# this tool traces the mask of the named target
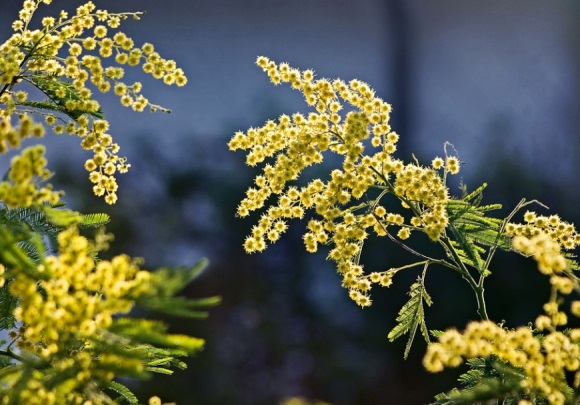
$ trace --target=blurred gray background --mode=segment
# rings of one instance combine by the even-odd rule
[[[376,290],[374,307],[363,311],[350,302],[325,254],[306,255],[300,242],[303,224],[293,224],[287,238],[258,256],[244,254],[240,245],[253,222],[234,218],[236,205],[257,172],[245,167],[242,153],[228,153],[226,144],[232,134],[288,112],[307,111],[300,95],[286,86],[274,87],[254,62],[259,54],[304,69],[313,68],[319,77],[357,78],[367,82],[395,108],[391,126],[401,135],[399,156],[408,160],[413,153],[427,164],[434,155],[442,155],[444,141],[452,142],[464,163],[460,177],[473,189],[483,181],[490,183],[485,201],[505,203],[504,216],[522,197],[540,199],[568,220],[579,222],[580,82],[580,0],[430,0],[247,0],[241,1],[129,0],[112,2],[94,0],[98,8],[147,11],[140,22],[127,21],[121,29],[139,42],[153,42],[164,57],[176,60],[190,78],[186,88],[170,88],[143,77],[139,71],[127,72],[130,78],[142,81],[149,99],[173,110],[171,114],[140,114],[118,107],[115,97],[103,97],[104,110],[112,125],[111,131],[133,166],[122,178],[118,204],[112,209],[93,197],[82,164],[87,157],[74,139],[47,137],[57,187],[67,190],[67,201],[74,210],[112,212],[111,230],[118,236],[112,253],[120,251],[145,258],[149,266],[192,264],[201,257],[210,258],[210,269],[185,292],[190,296],[222,295],[224,302],[203,322],[169,321],[175,331],[194,333],[207,339],[207,349],[189,362],[189,370],[137,387],[142,398],[155,393],[181,404],[275,404],[286,396],[297,395],[343,404],[427,404],[435,394],[452,387],[459,372],[428,375],[419,364],[425,345],[418,341],[408,361],[402,361],[404,342],[388,343],[386,336],[416,274],[402,275],[389,290]],[[532,265],[500,255],[496,273],[490,279],[488,298],[492,319],[517,326],[534,319],[548,290]],[[435,303],[428,313],[428,327],[436,329],[463,325],[476,316],[474,300],[458,279],[442,270],[427,280]],[[388,268],[409,259],[384,241],[368,243],[368,267]],[[21,1],[1,0],[0,35],[7,37]],[[78,5],[79,1],[53,1],[52,10]]]

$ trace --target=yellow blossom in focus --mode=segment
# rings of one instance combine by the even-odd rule
[[[521,384],[522,389],[527,393],[547,398],[550,404],[564,404],[565,394],[560,390],[563,385],[562,368],[577,375],[580,373],[580,346],[571,342],[569,337],[562,332],[552,331],[541,340],[535,336],[529,327],[521,327],[514,330],[507,330],[489,321],[471,322],[462,334],[452,328],[439,337],[438,342],[429,345],[423,360],[423,364],[428,371],[435,372],[441,371],[446,367],[457,367],[466,359],[471,359],[479,357],[487,357],[493,354],[499,359],[521,369],[523,373]]]
[[[417,218],[412,221],[413,229],[420,229],[434,241],[438,240],[448,224],[446,207],[448,192],[443,177],[435,170],[443,165],[443,160],[433,168],[427,168],[415,163],[406,164],[394,157],[399,136],[389,125],[391,106],[376,95],[369,85],[359,80],[315,79],[312,70],[301,71],[285,63],[278,64],[261,55],[255,63],[265,71],[274,84],[286,83],[303,94],[306,103],[315,110],[307,114],[282,115],[276,120],[269,120],[262,127],[236,132],[228,144],[230,150],[247,150],[246,163],[250,166],[263,166],[263,170],[238,206],[237,215],[244,217],[257,210],[264,210],[264,217],[244,242],[244,248],[249,253],[261,251],[280,237],[281,232],[272,232],[272,225],[302,217],[308,211],[316,213],[316,222],[310,222],[303,239],[307,251],[316,252],[320,245],[329,245],[328,258],[336,263],[337,270],[343,277],[342,285],[349,290],[349,296],[361,306],[371,305],[364,272],[358,262],[364,241],[371,235],[383,237],[388,235],[388,228],[394,225],[404,227],[397,233],[401,240],[409,238],[411,228],[406,227],[404,216],[387,211],[380,201],[387,191],[398,197],[405,208],[410,209]],[[303,171],[322,162],[330,154],[337,154],[342,162],[330,172],[328,179],[314,178],[300,187],[296,185]],[[448,172],[457,173],[459,164],[458,158],[447,158]],[[273,199],[278,202],[266,206]]]
[[[550,299],[543,307],[545,314],[537,316],[534,324],[536,331],[527,326],[509,330],[490,321],[471,322],[462,334],[452,328],[439,336],[438,342],[430,344],[423,359],[423,365],[428,371],[438,372],[447,367],[457,367],[466,359],[494,356],[501,361],[521,369],[522,375],[520,386],[522,391],[528,395],[544,397],[551,404],[565,404],[568,395],[565,371],[574,374],[574,389],[580,385],[580,329],[574,328],[567,331],[560,331],[568,322],[568,315],[559,309],[561,302],[560,296],[571,294],[574,289],[578,289],[578,281],[566,273],[567,263],[561,252],[561,234],[550,233],[554,228],[558,228],[572,236],[576,235],[574,227],[561,221],[557,216],[542,217],[528,210],[524,216],[525,221],[531,225],[508,225],[508,233],[515,234],[512,240],[513,248],[523,254],[533,257],[542,273],[550,276],[552,291]],[[572,301],[571,312],[576,316],[580,311],[578,301]],[[539,337],[535,332],[544,333]]]

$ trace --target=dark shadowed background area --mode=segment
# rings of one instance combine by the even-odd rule
[[[443,152],[444,141],[452,142],[464,163],[460,176],[470,188],[489,182],[485,203],[502,202],[505,216],[522,197],[539,199],[570,221],[580,223],[579,201],[580,106],[580,3],[576,0],[483,0],[294,0],[163,0],[94,1],[98,8],[147,11],[140,22],[127,21],[122,29],[139,43],[152,41],[163,57],[175,59],[190,79],[186,88],[170,88],[144,78],[138,71],[127,74],[144,83],[144,93],[153,101],[171,109],[173,114],[139,114],[117,107],[117,99],[105,96],[104,108],[112,126],[111,131],[133,167],[120,181],[119,201],[112,209],[93,196],[82,165],[86,157],[75,139],[49,137],[50,167],[57,172],[56,187],[65,189],[70,207],[86,212],[109,211],[113,217],[109,230],[117,234],[113,251],[144,257],[149,267],[189,265],[206,256],[211,264],[204,276],[184,292],[193,297],[220,295],[224,302],[204,321],[168,320],[175,332],[191,333],[207,339],[206,351],[188,361],[189,369],[169,377],[158,377],[136,388],[141,398],[155,394],[179,404],[275,404],[286,396],[299,395],[340,404],[416,404],[429,402],[435,394],[451,387],[460,371],[429,375],[419,364],[426,344],[418,340],[408,360],[402,361],[404,341],[389,343],[386,337],[417,273],[397,275],[393,288],[374,291],[374,306],[363,311],[350,301],[325,253],[305,254],[301,240],[304,224],[296,222],[282,241],[259,255],[246,255],[240,246],[253,221],[234,218],[236,206],[257,172],[245,166],[243,153],[229,153],[226,144],[232,134],[288,112],[307,111],[300,95],[285,86],[272,86],[254,63],[257,54],[304,69],[313,68],[319,77],[357,78],[369,83],[395,109],[391,124],[401,136],[399,156],[410,160],[412,153],[425,163]],[[514,327],[531,321],[548,295],[546,283],[531,263],[500,254],[487,290],[490,317]],[[474,300],[463,281],[443,268],[432,270],[426,283],[435,303],[426,313],[429,328],[460,327],[476,316]],[[364,255],[368,268],[387,269],[410,259],[386,240],[368,242]],[[22,2],[14,0],[0,0],[0,34],[5,38]],[[80,3],[54,0],[54,10]],[[429,251],[434,246],[418,239],[416,247]]]

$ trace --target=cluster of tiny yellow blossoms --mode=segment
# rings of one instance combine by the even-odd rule
[[[515,250],[528,256],[532,256],[538,264],[538,268],[543,274],[550,275],[560,273],[566,269],[566,260],[561,253],[561,247],[559,243],[554,240],[551,236],[543,232],[536,235],[529,237],[518,235],[513,238],[512,245]]]
[[[63,376],[69,376],[61,381],[62,391],[79,398],[67,398],[67,403],[78,403],[72,400],[88,396],[87,392],[76,390],[77,394],[72,394],[71,385],[78,386],[95,379],[110,381],[114,376],[106,364],[114,364],[139,371],[144,367],[139,361],[116,357],[115,353],[102,354],[97,358],[91,355],[91,344],[104,338],[115,314],[127,313],[134,304],[132,298],[148,288],[149,272],[139,269],[138,262],[125,255],[116,256],[111,260],[95,261],[95,244],[79,234],[77,229],[71,228],[58,234],[59,255],[47,257],[38,267],[39,281],[22,273],[17,274],[9,286],[10,293],[21,301],[13,314],[23,325],[9,334],[19,348],[37,356],[40,361],[46,361]],[[46,389],[43,385],[42,374],[40,370],[38,379],[32,379],[31,388],[22,391],[18,403],[43,404],[57,403],[59,388]]]
[[[397,236],[403,240],[409,238],[411,230],[422,230],[433,240],[438,240],[448,223],[445,207],[449,195],[444,180],[446,173],[458,173],[460,163],[457,157],[435,158],[430,168],[413,163],[407,164],[393,157],[399,137],[389,126],[391,106],[377,96],[367,84],[357,80],[347,82],[340,80],[316,79],[312,70],[299,71],[285,63],[277,64],[262,56],[257,58],[257,65],[265,71],[274,85],[284,82],[303,93],[306,103],[316,110],[308,114],[281,115],[277,121],[270,120],[262,127],[235,133],[228,145],[231,150],[248,150],[246,161],[249,166],[264,165],[263,172],[255,178],[255,187],[250,187],[238,208],[237,214],[242,217],[263,208],[270,197],[277,196],[277,203],[268,207],[244,242],[246,252],[262,251],[271,243],[276,242],[287,228],[288,219],[303,217],[307,210],[313,210],[319,218],[310,220],[303,239],[307,250],[316,252],[319,244],[333,245],[328,257],[336,262],[338,271],[343,277],[343,286],[350,290],[350,297],[363,307],[371,304],[369,293],[372,282],[389,285],[391,273],[373,273],[373,277],[364,274],[363,267],[358,261],[363,243],[370,231],[379,236],[387,236],[390,225],[398,228]],[[300,187],[293,185],[307,167],[322,163],[324,154],[331,152],[343,157],[341,167],[332,170],[327,181],[317,178]],[[406,224],[404,217],[381,205],[381,199],[387,194],[395,195],[406,209],[411,209],[413,218]],[[370,145],[374,149],[371,154],[365,155],[365,148]],[[349,111],[341,114],[345,104]]]
[[[150,42],[138,48],[132,39],[118,29],[122,20],[132,17],[138,20],[140,13],[110,13],[105,10],[97,10],[95,5],[90,1],[78,7],[75,14],[70,16],[66,11],[61,11],[58,17],[43,17],[40,29],[29,29],[31,18],[41,3],[50,4],[49,0],[25,0],[18,19],[12,25],[15,33],[0,46],[0,152],[19,145],[21,139],[31,135],[40,136],[44,133],[42,124],[34,123],[30,117],[31,113],[42,114],[55,133],[77,134],[82,140],[82,147],[93,152],[93,157],[87,160],[85,167],[90,173],[96,195],[105,197],[106,202],[112,204],[116,201],[117,182],[113,174],[126,172],[130,166],[124,157],[118,157],[119,146],[107,132],[109,127],[100,110],[100,105],[93,97],[90,87],[104,93],[112,90],[120,99],[121,104],[136,111],[164,109],[151,103],[141,92],[141,82],[125,83],[123,79],[125,72],[123,65],[134,66],[141,65],[144,72],[169,85],[184,86],[187,80],[182,69],[177,67],[175,61],[162,58]],[[42,91],[51,102],[30,101],[26,92],[13,89],[22,82],[27,82]],[[105,67],[103,61],[108,58],[114,59],[114,65]],[[11,117],[15,117],[19,124],[11,125]]]
[[[0,182],[0,199],[8,208],[24,207],[28,207],[34,204],[39,204],[45,202],[55,204],[59,201],[60,193],[52,191],[51,185],[47,185],[39,188],[38,182],[47,180],[52,174],[45,168],[46,162],[44,155],[45,150],[43,145],[36,145],[36,146],[25,148],[21,154],[13,157],[8,175],[8,179],[4,181]]]
[[[503,362],[507,362],[516,367],[521,368],[525,375],[520,384],[523,392],[545,398],[553,405],[565,403],[566,398],[563,392],[566,385],[564,371],[575,372],[575,389],[580,384],[580,329],[576,328],[567,333],[555,331],[551,332],[542,339],[537,338],[529,327],[520,327],[514,330],[507,330],[489,321],[471,322],[463,333],[453,329],[447,331],[439,338],[438,342],[429,345],[423,361],[424,366],[428,371],[435,372],[441,371],[446,367],[457,367],[463,362],[463,358],[487,357],[493,355]]]
[[[533,257],[538,265],[538,269],[544,274],[550,276],[550,282],[553,292],[550,301],[544,305],[544,310],[547,315],[540,315],[536,320],[536,327],[541,330],[548,329],[552,330],[556,327],[566,325],[568,321],[566,313],[559,310],[559,306],[558,295],[570,295],[574,290],[579,290],[578,279],[567,271],[568,262],[561,252],[561,246],[553,237],[546,233],[539,233],[531,237],[520,235],[514,237],[512,243],[514,249],[522,254]],[[576,314],[579,309],[575,303],[572,308],[572,313]]]
[[[557,216],[541,217],[531,212],[526,212],[525,218],[528,225],[518,226],[511,224],[510,231],[516,234],[512,242],[514,250],[533,257],[542,273],[549,275],[552,292],[550,299],[543,307],[545,314],[536,317],[535,326],[539,332],[548,332],[544,337],[536,336],[530,327],[520,327],[514,330],[508,330],[489,321],[471,322],[462,334],[452,328],[439,337],[438,342],[429,345],[423,363],[427,371],[438,372],[447,367],[456,367],[462,363],[464,358],[487,357],[493,355],[502,361],[522,369],[524,376],[520,384],[523,393],[547,399],[550,404],[565,404],[566,381],[565,372],[574,373],[574,389],[580,388],[580,328],[572,328],[564,332],[556,330],[568,324],[568,314],[559,308],[562,301],[561,296],[568,295],[579,290],[577,278],[566,275],[567,262],[561,252],[564,242],[576,236],[574,226],[561,221]],[[571,303],[570,313],[580,318],[580,301],[576,300]]]
[[[13,104],[5,110],[0,109],[0,153],[4,153],[9,149],[14,149],[19,147],[21,143],[21,140],[31,137],[39,138],[43,136],[45,132],[45,129],[43,125],[38,123],[34,123],[33,119],[26,113],[22,114],[17,118],[19,122],[17,127],[13,127],[11,124],[11,119],[9,111],[14,111],[14,102],[11,98],[9,93],[0,96],[0,104]],[[26,96],[19,92],[17,95],[21,100]]]
[[[524,224],[508,223],[506,227],[506,234],[514,236],[522,236],[529,238],[543,234],[556,243],[563,250],[571,250],[580,245],[580,235],[576,230],[574,225],[563,220],[557,215],[545,216],[539,215],[532,211],[527,211],[524,215]]]

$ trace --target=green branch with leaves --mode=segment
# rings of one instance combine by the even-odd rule
[[[312,111],[306,114],[296,113],[268,121],[261,127],[235,133],[228,145],[231,150],[245,150],[247,165],[263,167],[238,207],[237,215],[244,218],[254,211],[262,213],[243,244],[247,253],[260,252],[279,239],[294,219],[309,218],[303,238],[306,250],[314,254],[322,247],[327,250],[327,259],[333,261],[350,298],[363,308],[372,304],[371,290],[374,285],[390,287],[396,273],[423,267],[423,271],[409,291],[409,299],[399,311],[395,326],[387,336],[391,341],[409,334],[404,354],[406,359],[418,329],[428,345],[423,365],[430,371],[436,372],[468,362],[472,369],[460,379],[464,387],[438,397],[438,403],[453,404],[499,399],[507,403],[530,404],[552,404],[575,403],[580,393],[580,328],[566,328],[569,315],[580,317],[580,301],[574,300],[569,310],[562,309],[564,297],[580,292],[573,251],[580,243],[580,236],[574,226],[555,215],[545,216],[526,210],[523,223],[512,222],[516,214],[538,201],[522,201],[504,218],[493,215],[502,208],[499,204],[482,205],[485,184],[470,192],[463,184],[460,196],[453,196],[447,186],[448,177],[459,172],[462,163],[449,143],[444,146],[444,157],[436,157],[426,166],[414,158],[409,163],[396,156],[398,135],[389,125],[391,106],[377,96],[369,85],[358,80],[316,78],[312,70],[301,71],[285,63],[278,64],[261,55],[256,62],[274,84],[287,83],[302,94]],[[491,320],[486,308],[485,282],[495,271],[493,259],[498,249],[535,258],[539,271],[549,277],[553,295],[533,324],[512,329]],[[461,333],[454,329],[433,333],[437,340],[431,343],[425,317],[425,306],[434,305],[426,289],[427,271],[435,267],[447,268],[458,274],[473,292],[477,306],[476,319]],[[416,262],[382,271],[367,270],[360,258],[364,243],[371,238],[383,238],[416,257]],[[440,257],[429,257],[410,244],[422,234],[440,247]],[[333,162],[319,171],[329,173],[321,178],[308,177],[310,166],[321,165],[324,161]],[[574,374],[571,385],[565,377]]]
[[[105,213],[82,214],[65,208],[61,191],[53,191],[43,145],[39,144],[24,149],[12,158],[8,171],[0,183],[0,329],[8,338],[0,343],[0,404],[138,404],[143,403],[118,378],[148,379],[154,373],[169,374],[187,367],[184,358],[198,352],[204,345],[204,339],[169,332],[167,324],[153,319],[132,317],[131,312],[137,305],[146,311],[191,319],[201,319],[207,316],[206,309],[219,303],[219,297],[192,299],[183,295],[183,289],[199,276],[208,263],[204,259],[190,268],[147,270],[141,268],[143,260],[122,254],[104,260],[101,256],[114,238],[103,229],[110,219]],[[33,17],[38,9],[50,4],[52,0],[24,0],[18,17],[12,25],[13,33],[0,44],[0,153],[20,149],[26,138],[43,138],[48,127],[56,134],[77,135],[81,140],[81,147],[92,153],[85,163],[95,193],[111,205],[117,201],[117,174],[126,172],[130,165],[118,154],[120,147],[109,133],[109,123],[93,92],[115,92],[122,105],[136,110],[169,111],[152,103],[141,94],[141,82],[124,83],[125,67],[140,66],[144,72],[171,85],[184,86],[187,80],[174,61],[162,58],[149,42],[139,47],[118,28],[128,18],[139,19],[140,13],[113,13],[97,8],[92,1],[79,5],[73,13],[63,10],[56,16],[44,16],[34,28]],[[148,404],[161,405],[161,399],[153,396]],[[113,63],[102,63],[112,57]]]

